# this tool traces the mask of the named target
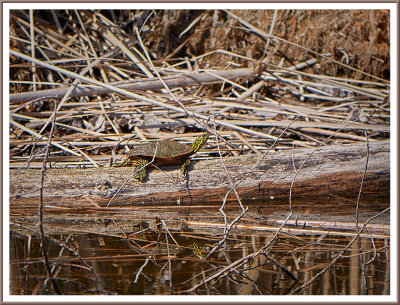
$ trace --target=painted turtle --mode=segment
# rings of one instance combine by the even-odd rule
[[[144,183],[146,176],[146,168],[153,159],[156,165],[173,165],[182,164],[181,171],[185,177],[187,173],[187,167],[190,163],[190,156],[194,154],[202,148],[206,143],[209,137],[209,133],[205,133],[195,139],[195,140],[191,146],[183,144],[170,140],[166,140],[144,144],[133,149],[127,156],[126,160],[116,167],[127,166],[136,166],[135,170],[137,171],[133,177]]]

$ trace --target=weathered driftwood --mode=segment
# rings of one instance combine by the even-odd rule
[[[185,189],[178,166],[162,167],[163,171],[150,170],[149,179],[146,183],[140,183],[133,179],[129,180],[108,207],[106,206],[115,192],[133,172],[132,168],[62,169],[49,169],[46,174],[44,189],[45,221],[45,231],[49,234],[78,233],[92,233],[113,235],[131,231],[134,224],[144,221],[155,227],[158,219],[164,219],[170,229],[179,229],[185,224],[195,231],[204,234],[208,232],[220,233],[220,226],[224,223],[222,215],[218,212],[224,197],[231,186],[229,178],[236,182],[249,174],[236,188],[245,206],[250,208],[240,223],[259,225],[270,223],[276,226],[276,219],[284,219],[289,212],[288,195],[294,173],[293,164],[297,170],[311,153],[312,149],[297,149],[293,151],[272,151],[253,169],[260,156],[253,155],[228,158],[224,161],[227,169],[226,173],[220,159],[195,162],[190,172],[189,190]],[[318,220],[354,222],[355,204],[367,158],[366,142],[348,145],[336,145],[323,147],[312,155],[297,176],[292,190],[294,210],[299,219],[303,219],[299,226],[304,227],[305,220]],[[30,234],[37,231],[37,212],[38,208],[41,170],[10,170],[10,195],[11,229]],[[370,142],[368,169],[363,188],[363,201],[360,207],[360,222],[364,222],[370,217],[384,210],[389,205],[388,200],[375,201],[365,198],[370,195],[388,195],[390,182],[389,141]],[[231,200],[234,194],[230,194],[225,210],[230,222],[242,212],[237,202]],[[389,212],[376,220],[382,224],[389,224]],[[192,221],[200,223],[207,222],[206,226],[195,226]],[[347,197],[338,200],[338,195]],[[258,234],[266,234],[263,230]],[[248,233],[256,234],[254,230]]]
[[[313,149],[298,149],[291,151],[272,151],[253,169],[260,156],[253,155],[225,158],[226,172],[221,159],[193,162],[189,169],[189,178],[188,189],[177,166],[161,167],[161,170],[150,169],[147,183],[140,183],[132,178],[125,184],[110,205],[111,207],[133,205],[161,205],[174,203],[187,205],[200,203],[205,204],[208,200],[220,202],[232,185],[231,179],[235,183],[247,175],[249,175],[235,187],[242,199],[288,198],[289,190],[294,174],[293,164],[297,171],[304,160],[308,159],[294,182],[292,192],[293,199],[300,196],[313,196],[330,194],[357,196],[366,162],[367,154],[366,142],[346,145],[335,145],[322,147],[311,155]],[[88,203],[89,198],[92,203],[104,207],[116,191],[133,172],[133,168],[48,169],[46,173],[44,192],[45,204],[65,207],[78,206],[80,202]],[[390,181],[390,141],[369,142],[370,146],[368,168],[363,189],[364,193],[388,194]],[[32,200],[32,206],[37,205],[39,196],[40,170],[11,169],[10,174],[10,202],[15,206]]]
[[[233,69],[235,70],[217,71],[212,71],[212,74],[207,72],[196,73],[198,72],[180,74],[166,77],[162,80],[168,85],[169,88],[195,86],[213,83],[217,83],[221,82],[225,79],[246,78],[254,74],[254,70],[250,69]],[[11,104],[19,103],[37,99],[42,99],[61,98],[65,95],[69,88],[70,87],[62,87],[60,88],[11,94],[9,100]],[[121,83],[113,83],[119,88],[133,90],[160,90],[166,86],[158,79],[148,79]],[[92,88],[82,87],[78,87],[74,88],[70,96],[71,97],[90,96],[108,93],[110,93],[110,89],[98,87]]]

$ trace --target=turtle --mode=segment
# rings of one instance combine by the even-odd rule
[[[136,165],[134,178],[138,179],[140,182],[144,182],[146,175],[146,168],[153,159],[154,158],[155,165],[175,165],[182,164],[181,171],[185,178],[187,175],[187,167],[191,161],[189,157],[199,151],[206,143],[209,137],[209,133],[207,132],[196,138],[191,146],[187,145],[171,140],[164,140],[141,145],[133,149],[127,156],[125,161],[115,167],[130,166]]]

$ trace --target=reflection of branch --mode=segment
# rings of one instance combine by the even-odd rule
[[[219,242],[208,254],[204,259],[204,261],[205,261],[217,250],[224,244],[231,230],[236,223],[237,222],[245,215],[248,210],[248,207],[246,207],[239,216],[234,219],[228,227],[227,228],[225,223],[224,234],[224,235],[222,239]]]
[[[298,292],[308,286],[323,274],[334,264],[335,264],[338,259],[342,257],[343,253],[347,251],[350,247],[359,237],[361,233],[365,228],[370,221],[384,213],[390,210],[390,208],[386,208],[386,209],[368,219],[366,223],[364,225],[360,230],[358,230],[357,234],[347,245],[333,260],[310,280],[299,287],[290,291],[289,295],[292,295]]]
[[[364,134],[366,138],[367,149],[367,153],[365,167],[361,181],[358,195],[356,205],[356,223],[357,231],[359,228],[359,204],[362,192],[365,176],[368,168],[369,154],[369,147],[368,136],[366,132],[364,130]],[[361,238],[358,238],[359,256],[361,271],[362,280],[363,286],[363,290],[365,295],[368,295],[368,284],[367,277],[365,271],[366,265],[364,262],[364,255],[361,253],[363,252],[361,242]]]
[[[246,256],[246,257],[236,261],[218,271],[212,275],[203,280],[185,292],[191,292],[202,286],[206,284],[212,280],[221,276],[221,275],[225,275],[225,273],[229,273],[231,268],[232,269],[238,267],[243,264],[247,263],[248,261],[252,259],[254,254],[253,254]]]
[[[143,268],[148,264],[149,260],[149,258],[147,257],[144,263],[139,269],[135,277],[135,279],[133,283],[135,283],[136,284],[139,277],[142,272]]]
[[[312,226],[309,226],[307,221],[298,222],[295,228],[295,220],[291,221],[280,220],[276,222],[281,224],[285,222],[286,225],[291,225],[281,229],[279,233],[295,234],[293,235],[301,234],[322,235],[319,239],[323,239],[327,236],[333,236],[354,237],[358,233],[351,231],[343,231],[353,227],[354,226],[347,226],[341,227],[332,225],[325,230],[318,227],[314,229]],[[387,239],[389,238],[389,225],[377,225],[376,227],[372,227],[373,230],[385,230],[384,233],[374,233],[370,231],[367,233],[361,233],[360,237],[366,238]],[[276,226],[238,224],[233,227],[240,230],[250,230],[260,232],[276,232]],[[184,221],[184,224],[188,226],[206,227],[216,229],[221,228],[225,229],[225,225],[223,223],[188,221]],[[366,229],[370,230],[372,225],[368,223]],[[306,244],[309,245],[314,244],[314,242]],[[306,224],[308,228],[304,228]],[[339,224],[345,224],[344,222]],[[338,230],[334,230],[337,227]]]
[[[271,257],[265,252],[264,251],[263,255],[267,257],[268,261],[269,260],[277,266],[284,272],[294,280],[297,282],[299,282],[299,279],[291,272],[285,267],[282,265],[277,261]]]
[[[358,231],[358,219],[359,213],[358,213],[360,205],[360,200],[364,183],[365,176],[367,172],[368,167],[369,153],[369,148],[368,135],[366,131],[364,131],[365,138],[367,139],[367,158],[365,162],[365,166],[363,175],[361,179],[360,188],[358,192],[358,194],[356,206],[356,225]],[[365,295],[368,295],[368,285],[367,276],[365,273],[365,269],[366,265],[364,262],[364,255],[361,253],[363,252],[361,244],[361,238],[358,238],[358,249],[360,261],[361,273],[363,290]]]
[[[220,241],[209,253],[204,260],[205,261],[218,249],[224,244],[227,238],[230,231],[235,223],[241,219],[246,213],[248,210],[247,206],[245,210],[236,191],[236,187],[246,179],[255,169],[260,163],[267,155],[272,148],[281,137],[291,125],[291,124],[297,120],[299,116],[297,116],[281,133],[275,140],[269,148],[259,159],[250,170],[249,170],[247,174],[235,183],[230,179],[232,187],[231,187],[229,191],[225,194],[223,202],[219,210],[222,214],[224,218],[225,227],[224,232],[224,236]],[[223,210],[227,199],[229,195],[233,190],[242,209],[242,214],[237,217],[228,227],[226,221],[226,216]],[[226,172],[228,172],[222,157],[221,158],[222,163]],[[219,155],[221,156],[220,150],[218,145]],[[218,137],[216,137],[217,143],[218,144]],[[279,232],[280,230],[283,226],[280,226]],[[230,178],[230,176],[228,174],[226,175]],[[287,218],[285,222],[289,219]]]
[[[205,262],[208,258],[224,244],[230,232],[233,227],[248,211],[248,207],[244,208],[241,201],[240,197],[236,190],[236,187],[233,182],[231,178],[228,170],[225,163],[220,150],[219,139],[216,132],[215,121],[214,122],[214,132],[216,136],[216,139],[218,151],[224,170],[229,181],[231,186],[232,186],[230,190],[226,193],[221,206],[219,209],[220,213],[223,215],[224,221],[224,226],[225,224],[223,238],[219,242],[208,254],[204,259]],[[227,218],[224,209],[228,196],[232,190],[233,190],[239,204],[242,210],[241,214],[233,220],[229,226],[227,224]]]
[[[171,265],[171,261],[169,249],[168,236],[167,229],[165,232],[166,245],[167,249],[168,262],[169,270],[169,289],[171,295],[172,293],[172,276]],[[165,223],[164,226],[166,229]]]
[[[366,266],[370,264],[374,261],[375,261],[376,257],[376,253],[377,253],[375,245],[374,239],[371,235],[371,241],[373,248],[373,256],[369,261],[364,264]],[[368,253],[367,251],[366,253]]]
[[[262,294],[259,290],[258,286],[260,286],[270,293],[271,295],[272,293],[271,289],[266,286],[262,283],[258,282],[242,272],[240,272],[235,270],[231,271],[238,275],[236,276],[242,277],[248,281],[253,283],[254,284],[254,288],[258,291],[260,295]],[[249,284],[244,281],[240,281],[231,277],[230,275],[227,275],[227,278],[234,282],[236,284],[245,284],[243,285]]]
[[[225,276],[227,274],[232,271],[233,268],[237,268],[248,262],[252,259],[253,259],[265,251],[269,246],[276,238],[288,219],[292,216],[292,212],[290,212],[285,221],[279,228],[271,239],[270,239],[266,245],[265,245],[259,250],[258,251],[248,255],[247,256],[236,261],[218,271],[212,275],[203,280],[185,292],[191,292],[204,285],[212,280],[221,276]]]
[[[78,252],[68,246],[68,245],[61,241],[48,236],[45,236],[46,239],[51,242],[58,245],[58,246],[63,248],[70,252],[73,256],[79,259],[80,261],[86,268],[88,270],[94,275],[96,279],[101,285],[106,293],[111,294],[111,293],[106,287],[102,280],[89,264],[80,256]],[[27,227],[14,223],[10,223],[11,226],[17,227],[39,235],[38,232],[35,231]]]
[[[356,207],[356,226],[357,234],[339,254],[324,268],[310,280],[306,283],[299,287],[291,291],[290,294],[296,293],[304,288],[310,284],[320,276],[326,272],[338,259],[342,257],[343,253],[353,244],[356,239],[359,243],[359,253],[364,290],[364,294],[368,294],[367,277],[366,279],[365,268],[366,264],[364,264],[363,260],[363,256],[362,252],[360,235],[367,225],[372,219],[389,210],[388,208],[367,220],[367,221],[360,230],[359,225],[359,212],[358,214],[360,197],[361,197],[363,184],[368,166],[369,156],[369,144],[367,134],[365,133],[367,140],[367,153],[366,162],[361,182],[357,200]],[[296,173],[296,175],[303,165],[304,165],[305,161],[304,161],[299,169]],[[328,137],[324,142],[329,139]]]
[[[178,248],[178,249],[182,248],[180,246],[172,235],[168,229],[168,228],[165,223],[164,220],[160,219],[162,220],[160,220],[163,225],[163,226],[165,230],[174,242]]]

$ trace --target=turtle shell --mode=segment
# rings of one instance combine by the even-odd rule
[[[138,146],[129,153],[128,158],[139,158],[144,159],[151,160],[156,152],[155,161],[159,164],[165,165],[172,164],[177,164],[182,163],[187,160],[188,157],[193,154],[193,150],[192,146],[186,145],[175,141],[169,140],[163,140],[165,141],[153,142],[149,143]]]

